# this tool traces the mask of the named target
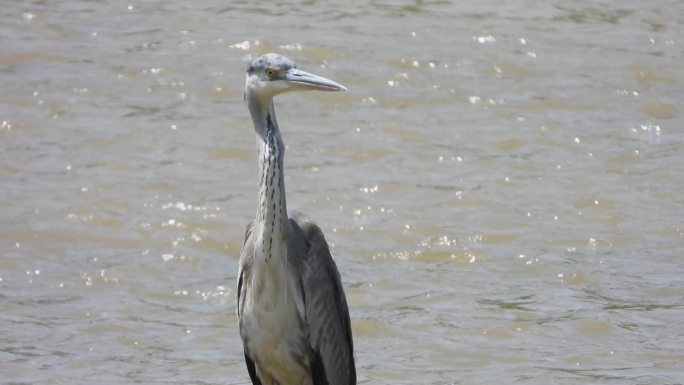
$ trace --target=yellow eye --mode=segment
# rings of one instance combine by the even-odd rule
[[[269,68],[265,70],[266,75],[270,78],[268,79],[270,79],[274,77],[276,73],[274,69]]]

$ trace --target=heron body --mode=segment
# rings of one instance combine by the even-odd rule
[[[342,91],[344,87],[332,81],[297,69],[293,61],[280,55],[268,54],[253,60],[248,67],[245,90],[245,96],[253,121],[257,139],[259,192],[256,218],[247,228],[240,258],[238,280],[237,309],[247,368],[253,385],[355,385],[356,380],[351,329],[348,309],[339,274],[322,232],[319,227],[301,215],[288,216],[283,175],[284,145],[275,116],[272,97],[283,92],[304,90]]]

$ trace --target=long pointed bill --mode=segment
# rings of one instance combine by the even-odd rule
[[[303,90],[335,91],[344,91],[348,89],[340,84],[328,79],[294,68],[287,71],[285,79],[292,89]]]

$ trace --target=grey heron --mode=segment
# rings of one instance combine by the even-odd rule
[[[253,385],[355,385],[356,379],[352,335],[348,308],[339,273],[321,229],[315,224],[301,215],[288,216],[286,205],[283,158],[285,149],[275,116],[273,98],[280,93],[305,90],[344,91],[345,87],[328,79],[299,70],[291,59],[275,54],[266,54],[251,61],[247,70],[244,98],[251,114],[256,135],[258,152],[258,202],[255,220],[247,226],[240,257],[237,287],[237,313],[247,369]]]

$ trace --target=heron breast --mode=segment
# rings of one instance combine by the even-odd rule
[[[264,373],[273,378],[280,385],[293,384],[310,384],[310,376],[308,368],[307,351],[303,343],[305,337],[302,333],[303,329],[296,310],[274,303],[269,308],[260,306],[253,307],[251,311],[243,313],[243,331],[247,337],[246,342],[247,349],[254,360],[260,372]]]
[[[280,385],[295,384],[307,384],[311,382],[308,364],[309,347],[304,323],[297,304],[302,302],[295,284],[297,280],[287,267],[287,250],[283,242],[274,242],[270,258],[266,258],[261,248],[257,246],[249,284],[250,288],[246,292],[246,299],[240,322],[242,336],[249,354],[255,362],[260,371],[269,375]]]

